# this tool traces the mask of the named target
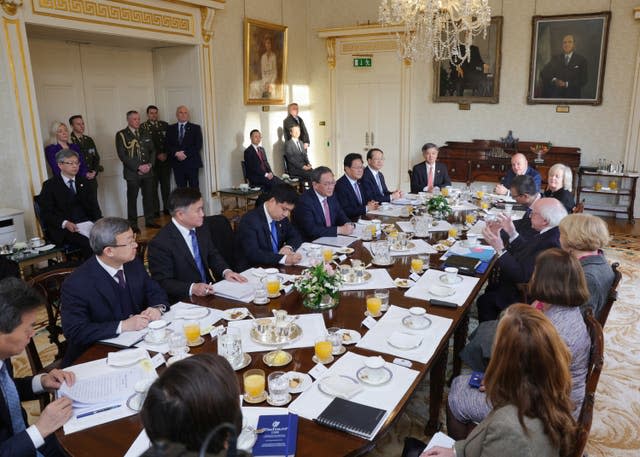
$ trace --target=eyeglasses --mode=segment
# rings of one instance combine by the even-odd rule
[[[122,247],[130,247],[136,244],[137,244],[137,237],[135,234],[132,240],[128,242],[123,244],[119,244],[107,245],[107,247],[113,247],[111,248]]]
[[[80,165],[79,161],[63,161],[59,163],[71,166],[78,166]]]

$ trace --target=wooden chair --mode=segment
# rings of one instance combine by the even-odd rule
[[[241,163],[241,167],[244,181],[246,184],[250,184],[248,179],[247,176],[246,165],[244,160],[242,160]],[[248,196],[246,197],[248,202],[253,202],[255,206],[255,203],[258,197],[252,196]]]
[[[614,302],[617,300],[618,296],[617,288],[620,282],[622,275],[620,271],[618,270],[619,266],[619,262],[615,262],[611,265],[614,275],[614,280],[608,293],[607,300],[600,313],[597,319],[602,327],[604,328],[605,324]]]
[[[583,457],[590,430],[592,424],[594,403],[596,390],[603,365],[604,359],[603,353],[604,349],[604,343],[602,326],[594,317],[591,309],[588,309],[584,317],[585,323],[591,339],[590,355],[586,382],[585,395],[578,420],[578,428],[576,436],[574,451],[571,457]]]
[[[575,207],[573,208],[572,213],[575,214],[582,213],[584,212],[585,200],[583,199],[582,201],[577,203]]]

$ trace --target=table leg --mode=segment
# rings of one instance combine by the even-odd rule
[[[437,359],[430,370],[430,386],[429,409],[429,419],[425,427],[425,435],[432,435],[440,429],[439,418],[440,407],[442,402],[444,390],[449,344],[447,340]]]
[[[465,346],[467,337],[469,320],[469,313],[467,312],[462,318],[459,323],[454,333],[453,362],[453,371],[451,380],[460,374],[462,362],[459,356],[460,352]]]

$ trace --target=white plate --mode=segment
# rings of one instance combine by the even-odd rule
[[[414,349],[418,347],[422,344],[423,338],[418,335],[402,332],[396,331],[387,339],[387,343],[391,346],[403,350],[410,350]]]
[[[344,254],[349,255],[353,253],[354,251],[354,249],[349,247],[341,247],[336,249],[336,252],[340,254]]]
[[[229,321],[242,320],[248,316],[248,309],[245,307],[240,307],[238,308],[232,308],[224,311],[224,318]]]
[[[410,279],[400,278],[396,278],[394,281],[395,285],[400,288],[407,289],[411,287],[415,284],[415,281],[414,281]]]
[[[54,248],[55,248],[55,244],[47,244],[47,245],[37,248],[38,251],[42,252],[50,250]]]
[[[438,297],[447,297],[455,294],[455,289],[452,287],[447,286],[434,284],[430,288],[429,286],[428,292],[432,295]]]
[[[313,380],[307,373],[303,373],[294,371],[289,371],[286,375],[290,381],[289,388],[289,392],[293,394],[300,393],[308,389],[313,384]],[[291,386],[291,379],[295,379],[299,381],[297,385],[294,387]]]
[[[359,369],[356,374],[358,380],[368,385],[377,386],[385,384],[391,380],[393,376],[392,372],[386,367],[382,367],[377,369],[373,369],[365,366]]]
[[[361,338],[361,334],[355,330],[349,329],[342,329],[337,332],[342,336],[342,344],[344,345],[348,345],[355,344],[359,342]],[[342,335],[349,335],[350,338],[344,339],[346,338]]]
[[[330,375],[318,381],[318,386],[319,390],[324,393],[333,397],[337,396],[336,393],[332,389],[325,387],[324,381],[328,381],[329,378],[336,377],[342,378],[346,381],[354,384],[354,386],[360,384],[357,380],[351,377],[344,375]]]

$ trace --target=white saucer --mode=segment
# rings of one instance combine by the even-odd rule
[[[270,301],[270,299],[269,298],[265,298],[261,300],[255,299],[254,298],[253,303],[256,305],[264,305],[269,303]]]
[[[285,401],[276,403],[272,401],[270,395],[267,395],[267,403],[272,406],[282,406],[288,404],[291,400],[292,398],[290,393],[286,393],[287,397],[286,397]]]
[[[448,285],[452,285],[457,284],[463,281],[463,280],[462,276],[458,275],[457,274],[455,278],[456,278],[453,282],[449,282],[447,278],[449,277],[446,273],[439,276],[439,280],[444,284]]]
[[[361,337],[360,333],[355,330],[349,329],[342,329],[337,333],[340,333],[342,337],[342,344],[344,345],[348,345],[355,344],[360,341]],[[345,335],[348,335],[348,338],[345,339]]]
[[[382,367],[377,369],[373,369],[365,366],[360,368],[356,373],[358,380],[368,385],[377,386],[385,384],[391,380],[393,376],[392,372],[386,367]]]
[[[332,363],[335,359],[333,356],[333,355],[328,359],[326,361],[322,361],[319,359],[314,355],[312,357],[312,361],[316,363],[325,365],[328,364]]]
[[[286,374],[290,382],[289,387],[289,392],[293,394],[300,393],[308,389],[313,384],[313,380],[307,373],[303,373],[294,371],[291,371]],[[291,385],[291,381],[295,379],[299,382],[293,388]]]

